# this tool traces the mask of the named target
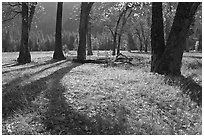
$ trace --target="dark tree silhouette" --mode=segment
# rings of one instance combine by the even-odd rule
[[[86,42],[88,27],[88,19],[91,8],[93,4],[93,2],[82,2],[81,5],[80,21],[79,28],[79,44],[77,52],[77,59],[79,62],[83,62],[86,58]]]
[[[152,5],[152,18],[151,35],[151,48],[152,52],[151,61],[151,72],[154,71],[155,66],[161,57],[163,53],[165,48],[164,39],[164,33],[163,20],[162,7],[162,3],[160,2],[153,2]]]
[[[21,40],[19,56],[17,60],[17,62],[21,64],[30,63],[31,61],[31,57],[28,45],[29,34],[30,30],[33,17],[35,12],[35,7],[36,9],[37,2],[30,3],[28,2],[22,2],[21,7],[22,5],[22,12],[21,10],[22,20],[22,27]]]
[[[190,26],[193,21],[194,16],[200,3],[196,2],[180,2],[178,5],[175,16],[173,24],[169,35],[165,49],[161,57],[158,61],[152,63],[153,67],[154,65],[153,71],[161,74],[165,74],[180,75],[181,73],[182,58],[185,47],[185,40],[187,36]],[[159,28],[158,31],[160,30]]]
[[[62,38],[61,34],[62,28],[62,16],[63,6],[63,2],[58,2],[57,7],[57,11],[56,22],[56,26],[55,41],[55,48],[54,50],[53,59],[62,60],[66,59],[63,53],[62,48]]]

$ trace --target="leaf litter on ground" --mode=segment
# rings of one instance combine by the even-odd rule
[[[143,62],[141,66],[133,66],[123,65],[104,67],[104,64],[92,64],[90,63],[77,65],[69,71],[63,70],[67,72],[61,75],[59,70],[73,65],[73,63],[66,61],[43,65],[35,68],[30,68],[23,70],[14,70],[3,74],[3,82],[6,86],[2,93],[9,94],[6,92],[17,92],[14,86],[19,86],[19,89],[24,93],[30,92],[24,87],[37,81],[36,86],[44,88],[37,88],[31,90],[39,90],[28,105],[22,110],[16,110],[15,114],[20,114],[11,116],[3,120],[3,134],[148,134],[146,135],[155,134],[202,134],[202,109],[195,104],[187,95],[184,95],[178,85],[173,85],[167,84],[167,80],[166,76],[151,73],[147,71],[149,68],[149,56],[145,56],[139,55],[143,57],[138,61]],[[16,81],[14,85],[8,85],[13,79],[20,77],[21,81]],[[201,82],[199,71],[193,67],[196,76]],[[42,126],[32,126],[31,121],[35,121],[32,123],[37,123]],[[184,65],[182,71],[190,68]],[[135,55],[133,61],[138,62]],[[184,75],[190,75],[185,72]],[[15,74],[20,73],[19,76]],[[54,72],[59,71],[59,73]]]

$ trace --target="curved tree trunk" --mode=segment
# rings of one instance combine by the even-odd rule
[[[61,60],[66,59],[63,53],[62,48],[62,38],[61,34],[62,28],[62,14],[63,6],[63,2],[58,2],[57,7],[57,11],[56,22],[56,26],[55,41],[55,48],[54,52],[53,59]]]
[[[115,56],[116,52],[117,41],[118,31],[119,24],[121,19],[122,19],[123,15],[126,11],[124,11],[126,10],[122,11],[119,15],[118,19],[116,23],[114,35],[112,36],[114,36],[113,39],[113,44],[112,55]]]
[[[200,3],[186,2],[182,2],[178,4],[178,5],[176,13],[172,27],[169,37],[167,41],[167,45],[163,54],[159,62],[157,62],[155,69],[154,67],[154,72],[157,72],[161,74],[165,74],[180,75],[181,73],[182,58],[185,46],[185,40],[187,36],[189,29],[198,6],[199,6]]]
[[[21,38],[20,51],[19,56],[17,60],[17,62],[21,64],[30,63],[31,61],[31,57],[30,52],[28,46],[28,40],[29,32],[28,13],[28,2],[22,2],[22,29]]]

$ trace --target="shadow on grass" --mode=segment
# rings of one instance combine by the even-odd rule
[[[58,78],[52,81],[56,84],[56,85],[47,92],[47,97],[50,101],[49,100],[48,110],[44,113],[43,118],[43,123],[45,126],[47,131],[52,134],[55,135],[60,135],[58,134],[65,135],[110,135],[125,134],[126,128],[125,123],[119,124],[115,121],[111,123],[106,117],[102,117],[100,113],[98,113],[94,116],[90,117],[87,114],[81,113],[74,109],[63,95],[65,91],[64,87],[62,87],[59,83]]]
[[[69,73],[72,68],[82,65],[78,63],[72,63],[56,71],[50,75],[42,78],[24,86],[18,85],[12,88],[5,88],[2,97],[2,115],[5,120],[8,116],[12,116],[13,113],[19,110],[23,110],[30,107],[34,105],[32,101],[33,101],[43,93],[45,99],[48,100],[48,104],[46,104],[46,111],[41,111],[40,107],[37,103],[34,107],[39,111],[41,117],[41,121],[45,127],[45,131],[55,135],[60,134],[71,134],[78,135],[95,134],[93,135],[102,134],[125,134],[126,129],[125,122],[119,123],[117,121],[111,122],[106,116],[102,117],[100,113],[98,113],[94,116],[90,117],[86,114],[79,112],[72,107],[70,103],[64,95],[65,89],[66,88],[61,85],[60,81],[65,74]]]
[[[180,77],[167,76],[166,79],[166,83],[172,86],[176,86],[180,87],[180,88],[183,92],[184,94],[188,95],[191,99],[193,101],[199,105],[197,106],[202,106],[202,86],[201,86],[198,84],[190,77],[178,76]]]
[[[26,79],[30,79],[29,78],[38,74],[44,71],[49,69],[60,65],[61,64],[65,63],[67,61],[63,60],[65,61],[62,61],[56,64],[54,64],[50,66],[40,70],[34,73],[30,74],[24,74],[23,76],[19,77],[18,77],[14,79],[8,83],[4,85],[2,85],[2,89],[3,89],[2,93],[4,93],[4,89],[6,91],[11,90],[8,88],[12,88],[16,86],[20,83]],[[55,62],[57,62],[56,60]]]
[[[55,76],[52,75],[56,75],[57,72],[61,70],[58,70],[52,74],[30,83],[24,86],[21,86],[20,84],[23,80],[23,78],[22,77],[18,78],[15,79],[10,82],[2,87],[2,114],[3,118],[5,118],[10,115],[12,115],[15,111],[22,110],[27,106],[29,106],[31,102],[32,101],[34,100],[36,96],[46,89],[47,80]],[[37,72],[36,73],[26,76],[25,74],[24,78],[28,78],[41,72],[39,72],[39,71]],[[75,65],[67,66],[66,69],[72,68],[77,65],[73,64]],[[52,66],[47,68],[46,68],[43,70],[39,70],[42,71],[43,71],[49,68],[54,67],[54,66]],[[61,64],[62,63],[64,63],[65,62],[61,62],[60,64],[55,64],[55,66],[56,66]]]
[[[32,65],[32,66],[25,67],[16,69],[9,70],[7,71],[3,71],[2,74],[8,73],[14,71],[22,71],[28,69],[32,69],[42,66],[55,63],[59,61],[58,60],[54,60],[52,59],[47,61],[46,61],[42,63]],[[20,64],[16,63],[10,66],[6,66],[8,67],[12,67],[17,66],[23,65],[22,66],[26,64]]]
[[[90,135],[111,134],[124,134],[126,130],[126,128],[125,123],[120,123],[119,125],[117,121],[115,121],[111,123],[108,118],[100,116],[102,114],[98,112],[96,115],[91,117],[84,113],[79,112],[71,106],[71,104],[68,100],[64,95],[65,91],[66,91],[65,87],[62,86],[60,82],[64,75],[68,73],[73,67],[69,68],[63,68],[56,72],[52,74],[54,76],[48,76],[50,77],[48,86],[45,94],[45,98],[49,100],[49,103],[46,112],[41,114],[43,118],[42,122],[45,126],[47,131],[52,134],[56,135],[61,134],[68,135],[66,134],[81,135],[85,135],[92,134]],[[123,120],[126,121],[126,119]]]
[[[3,64],[2,67],[10,67],[17,64],[16,62],[12,62],[12,63]]]

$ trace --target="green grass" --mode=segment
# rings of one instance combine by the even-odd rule
[[[184,134],[191,135],[202,134],[202,107],[200,102],[202,98],[201,90],[202,88],[202,62],[200,58],[194,58],[193,54],[189,56],[185,56],[183,60],[182,72],[182,76],[178,77],[167,76],[150,73],[150,54],[129,53],[125,52],[123,53],[133,57],[133,65],[127,64],[93,64],[89,63],[85,64],[72,63],[70,59],[58,62],[50,60],[53,53],[40,54],[42,53],[32,53],[33,62],[24,65],[16,66],[12,66],[15,62],[10,59],[9,53],[6,53],[3,57],[2,79],[3,83],[2,90],[2,130],[3,134],[40,134],[44,135],[55,134],[70,134],[74,135],[87,134],[114,134],[159,135],[159,134],[166,135]],[[93,58],[97,58],[96,51]],[[73,52],[71,57],[77,54]],[[101,53],[101,56],[105,55],[105,53]]]

